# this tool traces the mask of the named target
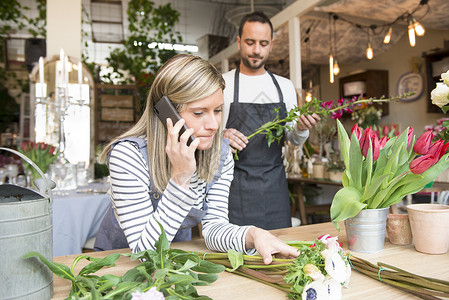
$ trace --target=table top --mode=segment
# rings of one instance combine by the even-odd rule
[[[403,246],[397,246],[385,241],[385,249],[379,253],[371,254],[354,252],[347,249],[347,241],[343,222],[341,226],[343,231],[338,232],[331,223],[316,224],[275,230],[270,231],[284,241],[299,240],[312,240],[324,234],[329,234],[338,237],[343,246],[345,252],[349,252],[355,256],[368,260],[373,263],[383,262],[416,274],[445,280],[449,280],[449,253],[441,255],[430,255],[417,252],[413,245]],[[229,273],[223,271],[217,281],[208,286],[196,287],[199,294],[206,295],[216,300],[225,299],[231,299],[235,300],[244,299],[287,299],[285,293],[269,286],[250,279]],[[409,294],[353,271],[348,289],[343,288],[343,299],[419,299]],[[129,269],[137,265],[139,261],[131,261],[125,257],[121,257],[117,262],[117,266],[99,271],[97,275],[111,274],[122,275]],[[54,299],[64,299],[68,296],[71,285],[69,281],[54,276]],[[204,240],[198,239],[187,242],[172,243],[171,247],[191,251],[211,252],[205,248]],[[88,253],[95,257],[104,257],[112,253],[122,253],[129,252],[129,248],[109,251]],[[53,261],[70,266],[77,255],[55,257]],[[88,262],[84,260],[79,262],[74,272],[78,272]]]

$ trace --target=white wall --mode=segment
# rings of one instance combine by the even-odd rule
[[[428,29],[423,37],[417,37],[416,46],[412,48],[409,44],[408,35],[404,34],[397,44],[393,46],[390,50],[378,56],[374,52],[374,57],[371,61],[365,60],[357,64],[345,65],[340,65],[341,71],[333,84],[329,83],[329,75],[328,66],[321,67],[321,94],[322,100],[327,101],[337,99],[339,95],[338,79],[359,70],[362,71],[370,69],[388,70],[389,74],[389,96],[397,96],[397,83],[400,76],[407,72],[411,71],[409,64],[412,57],[417,57],[421,58],[423,63],[421,71],[426,82],[425,67],[424,60],[422,57],[423,52],[436,48],[443,48],[444,39],[449,39],[449,34],[447,30],[432,30]],[[380,121],[380,125],[396,123],[399,123],[402,131],[410,125],[414,128],[415,134],[419,135],[424,132],[424,126],[433,124],[438,119],[444,116],[444,114],[434,113],[427,113],[427,104],[429,91],[425,88],[423,93],[419,99],[412,102],[391,102],[389,108],[389,115],[384,117]],[[349,126],[349,120],[344,123]]]

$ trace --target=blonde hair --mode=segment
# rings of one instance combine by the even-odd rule
[[[101,161],[105,161],[113,143],[122,138],[136,136],[146,136],[149,162],[149,169],[155,190],[162,192],[167,185],[171,174],[171,166],[165,151],[167,136],[166,129],[153,110],[153,106],[158,102],[163,95],[168,96],[178,111],[182,111],[185,104],[208,97],[219,89],[224,89],[225,83],[221,75],[213,65],[199,57],[191,55],[181,54],[171,58],[160,68],[150,89],[145,110],[139,121],[128,131],[112,140],[104,149],[100,156]],[[218,169],[221,152],[222,131],[222,125],[214,138],[213,145],[209,150],[196,150],[197,173],[200,179],[210,182]]]

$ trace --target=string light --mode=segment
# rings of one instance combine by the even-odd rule
[[[416,45],[415,32],[415,30],[411,16],[409,19],[408,31],[409,39],[410,46],[413,47]]]
[[[340,71],[340,68],[337,61],[337,45],[336,40],[337,42],[336,29],[336,21],[338,18],[338,16],[337,15],[333,15],[333,39],[334,51],[335,55],[334,60],[333,71],[334,75],[338,75]]]
[[[369,42],[368,40],[368,45],[366,51],[366,55],[367,59],[371,60],[373,57],[373,50],[371,44],[370,40]]]
[[[412,15],[410,15],[412,20],[415,31],[418,36],[423,36],[425,34],[425,30],[423,26],[417,21],[416,20]]]
[[[389,44],[390,40],[391,40],[392,28],[391,26],[390,26],[387,33],[384,38],[384,44]]]

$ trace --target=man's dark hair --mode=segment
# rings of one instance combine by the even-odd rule
[[[271,31],[271,38],[273,38],[273,26],[270,20],[263,12],[259,11],[255,11],[251,13],[244,16],[241,20],[238,33],[239,37],[241,37],[243,28],[246,22],[259,22],[264,24],[267,23],[269,24]]]

